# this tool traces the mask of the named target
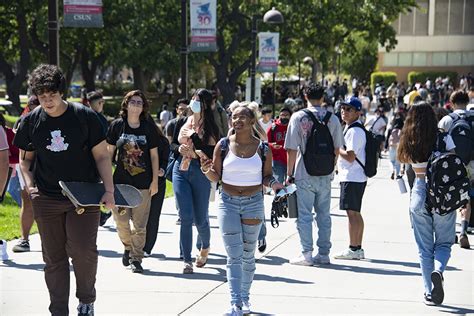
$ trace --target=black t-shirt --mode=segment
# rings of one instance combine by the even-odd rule
[[[139,189],[148,189],[152,181],[153,174],[150,154],[150,150],[158,147],[158,133],[155,127],[149,121],[141,120],[139,128],[131,128],[126,121],[120,118],[113,121],[110,126],[107,135],[107,142],[117,147],[118,154],[117,163],[113,178],[115,183],[122,184],[129,184]]]
[[[94,158],[90,150],[106,138],[101,124],[95,112],[89,108],[81,106],[80,110],[75,111],[73,105],[69,103],[66,110],[60,117],[51,117],[39,107],[38,112],[31,112],[21,120],[13,143],[21,149],[27,151],[36,151],[35,166],[33,172],[36,185],[41,192],[51,197],[62,197],[61,189],[57,181],[99,182],[99,179]],[[87,131],[84,131],[81,121],[76,115],[82,115],[83,124],[87,124]]]

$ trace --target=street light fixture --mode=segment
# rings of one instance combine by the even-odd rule
[[[256,64],[256,54],[257,46],[256,48],[257,28],[257,23],[259,16],[257,15],[252,15],[252,27],[251,31],[252,35],[251,39],[252,49],[250,71],[250,76],[251,82],[250,91],[251,95],[250,97],[250,101],[255,101],[255,86]],[[265,23],[274,24],[279,24],[284,22],[283,15],[277,10],[273,6],[273,8],[265,13],[263,20]]]
[[[335,49],[337,56],[338,59],[337,60],[338,65],[337,72],[337,77],[339,77],[340,73],[340,64],[342,52],[342,49],[338,46],[340,45],[336,45],[335,48]]]

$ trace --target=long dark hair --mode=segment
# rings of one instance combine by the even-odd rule
[[[128,113],[128,103],[133,96],[140,96],[143,102],[143,109],[140,115],[140,120],[145,120],[148,114],[150,105],[144,93],[140,90],[132,90],[126,94],[121,104],[121,108],[120,115],[124,120],[127,119]]]
[[[437,138],[437,134],[438,130],[437,125],[438,122],[433,109],[427,102],[421,102],[411,107],[409,111],[402,130],[400,141],[397,152],[399,161],[403,163],[414,163],[427,161],[432,151]]]
[[[219,139],[219,130],[217,124],[215,123],[213,111],[211,107],[213,101],[212,94],[209,90],[205,89],[197,89],[193,96],[198,96],[201,104],[201,111],[202,115],[199,121],[196,125],[200,126],[203,122],[203,143],[208,144],[211,137],[214,138],[216,143]]]

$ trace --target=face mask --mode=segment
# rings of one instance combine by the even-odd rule
[[[201,111],[201,105],[200,101],[192,100],[191,99],[190,106],[190,107],[193,113],[200,113]]]
[[[287,118],[281,118],[280,120],[281,124],[286,125],[289,123],[289,119]]]

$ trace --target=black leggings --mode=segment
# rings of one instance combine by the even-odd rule
[[[151,253],[156,241],[159,227],[159,223],[162,210],[163,202],[165,197],[166,187],[166,179],[161,177],[160,176],[158,183],[158,193],[153,196],[151,200],[151,204],[149,216],[146,229],[146,238],[145,245],[143,249],[146,253]]]

